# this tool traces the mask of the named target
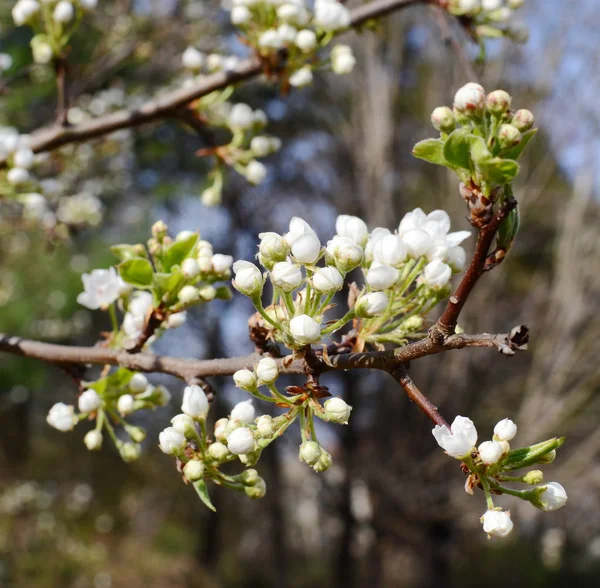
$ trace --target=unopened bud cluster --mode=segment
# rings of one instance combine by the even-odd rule
[[[357,331],[364,341],[377,345],[385,342],[406,343],[406,335],[420,331],[425,316],[438,301],[449,294],[449,283],[452,275],[465,269],[466,255],[460,244],[471,234],[467,231],[450,232],[450,217],[440,209],[427,214],[419,208],[405,215],[395,232],[378,227],[370,233],[364,221],[356,216],[340,215],[336,222],[336,235],[323,246],[315,231],[301,218],[293,218],[285,235],[272,232],[259,234],[258,261],[266,271],[247,261],[235,261],[233,286],[251,299],[265,320],[265,327],[272,328],[274,338],[293,350],[316,343],[354,319],[360,319]],[[343,288],[349,272],[358,268],[362,271],[364,285],[349,311],[338,321],[326,321],[325,314],[335,294]],[[272,303],[263,309],[261,297],[266,279],[270,281],[273,293]]]
[[[511,450],[510,442],[517,435],[517,426],[512,420],[505,418],[497,423],[491,440],[482,442],[477,446],[478,434],[474,423],[467,417],[457,416],[449,428],[445,425],[436,425],[432,432],[436,440],[449,456],[463,461],[470,472],[464,489],[472,495],[476,486],[481,487],[485,493],[488,509],[481,518],[484,531],[489,535],[504,537],[511,532],[513,525],[509,512],[495,506],[492,494],[506,494],[516,496],[531,503],[535,507],[545,512],[555,511],[566,504],[567,495],[562,485],[557,482],[544,483],[543,473],[538,468],[516,477],[513,472],[528,467],[553,461],[556,456],[556,449],[562,445],[564,438],[555,438],[530,446]],[[531,486],[524,490],[518,490],[505,486],[505,483],[519,483]]]
[[[505,36],[518,43],[525,43],[528,39],[528,30],[522,22],[513,21],[515,11],[523,6],[525,0],[450,0],[447,8],[450,13],[459,16],[469,18],[472,22],[471,30],[479,37],[488,37],[493,38]]]

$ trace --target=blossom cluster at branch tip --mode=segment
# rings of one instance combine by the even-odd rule
[[[405,215],[394,233],[384,228],[377,228],[370,232],[361,218],[341,214],[336,221],[336,235],[323,246],[316,232],[306,221],[297,217],[290,220],[288,232],[283,235],[273,232],[260,233],[257,258],[265,273],[252,262],[241,260],[233,264],[234,278],[232,284],[240,292],[250,297],[276,340],[293,349],[316,343],[354,319],[362,319],[358,325],[358,337],[376,346],[386,342],[406,343],[406,336],[422,328],[424,317],[438,302],[449,294],[449,283],[453,274],[464,270],[467,255],[460,244],[471,235],[469,231],[450,232],[450,218],[442,209],[426,214],[419,208]],[[324,315],[336,293],[343,289],[348,273],[359,267],[365,283],[345,316],[338,321],[327,322]],[[262,296],[267,280],[271,284],[273,295],[271,304],[263,308]]]
[[[528,30],[522,22],[513,20],[514,12],[523,6],[525,0],[450,0],[447,9],[451,14],[470,19],[472,23],[470,30],[478,37],[486,37],[495,38],[504,36],[518,43],[525,43],[528,39]]]
[[[555,438],[527,447],[512,450],[509,442],[517,435],[517,425],[507,417],[496,424],[492,440],[483,442],[477,447],[478,434],[473,422],[467,417],[457,416],[449,428],[445,425],[436,425],[432,431],[436,440],[449,456],[462,461],[469,473],[465,489],[470,495],[478,485],[485,493],[488,509],[481,518],[483,529],[489,536],[505,537],[513,530],[513,523],[509,512],[495,506],[492,493],[513,495],[531,503],[535,507],[545,512],[551,512],[565,505],[567,501],[567,495],[563,486],[557,482],[543,483],[543,473],[539,470],[532,470],[520,476],[514,476],[513,472],[532,465],[547,463],[555,458],[557,448],[562,445],[564,438]],[[525,484],[532,487],[523,490],[518,490],[505,486],[506,482]]]

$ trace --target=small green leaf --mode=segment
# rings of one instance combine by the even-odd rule
[[[162,255],[162,262],[164,271],[169,272],[174,265],[180,265],[184,259],[188,257],[198,240],[198,234],[194,234],[189,237],[175,242],[164,251]]]
[[[500,185],[507,184],[511,182],[518,174],[520,167],[518,163],[510,159],[504,159],[497,157],[496,157],[478,162],[477,167],[484,177],[486,181]]]
[[[513,160],[517,160],[520,156],[528,144],[535,135],[538,129],[532,129],[522,134],[521,140],[517,146],[506,152],[502,154],[502,157]]]
[[[448,166],[448,163],[445,158],[443,153],[444,151],[444,141],[440,139],[427,139],[419,142],[414,146],[412,153],[415,157],[419,158],[434,164]]]
[[[227,286],[220,286],[216,288],[216,293],[215,298],[223,300],[231,300],[232,298],[232,293],[229,287]]]
[[[154,274],[154,285],[157,291],[157,295],[160,300],[166,297],[165,302],[168,302],[175,298],[178,291],[185,281],[185,278],[179,269],[177,269],[170,273],[158,273]]]
[[[558,449],[564,443],[565,437],[553,438],[548,440],[528,447],[520,448],[510,451],[508,455],[502,463],[502,470],[507,471],[520,469],[531,465],[537,462],[540,458],[554,450]]]
[[[511,248],[514,240],[518,232],[520,224],[520,218],[519,207],[518,204],[501,223],[496,238],[498,247],[502,248],[509,252]]]
[[[207,489],[206,484],[204,480],[200,480],[193,483],[194,488],[202,501],[208,508],[214,512],[216,512],[216,508],[215,508],[210,499]]]
[[[128,283],[138,288],[145,289],[149,289],[152,283],[153,277],[153,269],[151,264],[147,259],[139,258],[133,258],[125,261],[118,265],[117,268],[123,280]]]
[[[121,261],[126,261],[126,260],[146,255],[142,245],[118,244],[110,247],[111,252]]]
[[[468,130],[464,129],[458,129],[452,132],[445,143],[443,153],[445,159],[453,166],[467,169],[471,169],[471,155],[470,157],[471,142],[474,137]]]
[[[112,373],[106,378],[108,386],[116,388],[121,388],[128,385],[135,372],[129,370],[125,368],[119,368]]]
[[[492,157],[484,139],[480,137],[474,135],[470,137],[470,154],[472,161],[477,164],[484,161],[488,160]]]

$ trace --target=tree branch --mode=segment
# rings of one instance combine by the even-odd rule
[[[239,357],[203,360],[154,355],[146,352],[135,353],[98,346],[94,347],[69,346],[44,343],[0,334],[0,351],[34,359],[61,366],[87,364],[120,366],[137,371],[169,374],[188,382],[195,378],[232,375],[238,369],[251,368],[263,357],[257,353]],[[429,337],[402,347],[382,352],[348,353],[327,357],[316,355],[318,362],[313,361],[312,369],[318,374],[329,371],[344,369],[378,369],[390,372],[398,366],[419,358],[450,350],[472,347],[493,348],[506,355],[511,355],[526,347],[528,330],[525,326],[514,327],[509,334],[452,335],[439,342]],[[305,374],[305,361],[288,357],[277,360],[281,374]]]
[[[53,150],[67,144],[84,141],[105,135],[121,129],[135,127],[172,116],[173,112],[195,100],[217,90],[221,90],[232,84],[259,76],[263,71],[263,64],[258,58],[252,57],[243,61],[232,71],[211,74],[189,88],[178,89],[150,100],[134,110],[125,109],[71,126],[54,125],[37,130],[31,134],[30,147],[36,153]],[[417,3],[436,3],[436,0],[376,0],[351,11],[351,28],[356,28],[369,20],[377,18]],[[0,157],[0,168],[6,165],[6,157]]]

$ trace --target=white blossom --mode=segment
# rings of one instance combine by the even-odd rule
[[[65,0],[61,0],[56,6],[53,13],[53,17],[55,21],[61,23],[65,23],[70,22],[73,18],[75,11],[73,5],[70,1]]]
[[[235,288],[242,293],[248,296],[261,295],[263,284],[263,276],[259,269],[253,264],[246,261],[240,260],[233,263],[233,271],[235,275],[235,279],[231,282]]]
[[[285,261],[284,261],[276,263],[270,273],[270,277],[273,284],[285,292],[290,292],[301,285],[303,278],[300,265]]]
[[[265,259],[271,262],[276,261],[284,261],[289,251],[289,246],[283,237],[277,233],[271,232],[259,233],[260,242],[259,247],[260,255]]]
[[[295,342],[302,345],[318,342],[321,336],[320,331],[320,324],[308,315],[303,314],[296,317],[292,318],[289,324],[290,332]]]
[[[195,70],[199,70],[203,66],[205,62],[205,58],[204,54],[199,51],[194,47],[191,46],[186,49],[182,55],[182,65],[187,69]]]
[[[564,506],[568,499],[566,491],[560,483],[556,482],[550,482],[544,485],[545,489],[540,497],[541,509],[545,512],[552,512]]]
[[[280,40],[284,43],[290,43],[294,41],[297,33],[297,29],[289,24],[285,23],[277,27],[277,32]]]
[[[84,273],[82,276],[84,291],[78,295],[77,299],[78,303],[88,308],[93,310],[101,308],[106,308],[116,301],[125,288],[125,284],[118,274],[115,268],[112,267],[106,270],[102,269],[95,269],[89,274]]]
[[[78,407],[80,412],[85,413],[92,412],[96,410],[101,406],[102,402],[101,398],[95,390],[91,389],[87,389],[79,396],[78,401]]]
[[[480,518],[483,525],[483,530],[489,535],[501,537],[506,537],[513,530],[513,524],[509,512],[494,510],[489,510]]]
[[[407,248],[408,255],[415,258],[421,257],[427,254],[433,245],[434,241],[430,234],[424,230],[420,229],[413,229],[405,233],[402,238]]]
[[[456,246],[449,249],[446,255],[446,261],[455,272],[459,272],[463,271],[466,266],[466,252],[464,248],[460,246]]]
[[[185,436],[195,433],[195,424],[193,418],[186,414],[179,414],[174,416],[171,420],[172,428],[181,434]]]
[[[338,45],[333,48],[330,57],[333,72],[339,75],[343,75],[351,73],[356,63],[356,59],[354,56],[350,47],[346,45]]]
[[[98,450],[102,447],[103,438],[102,433],[98,430],[89,430],[85,435],[83,440],[88,450],[93,451]]]
[[[184,277],[189,279],[194,278],[200,273],[200,268],[197,261],[192,258],[187,258],[182,262],[181,267],[181,271]]]
[[[252,452],[255,447],[255,439],[251,429],[244,427],[236,429],[229,434],[227,438],[227,446],[230,452],[237,455],[243,455]]]
[[[313,80],[313,75],[311,66],[306,65],[295,71],[289,78],[289,82],[291,86],[298,87],[303,87],[311,84]]]
[[[28,147],[20,147],[15,153],[13,157],[13,163],[16,167],[26,169],[30,169],[33,167],[35,160],[35,155],[33,151]]]
[[[236,404],[232,410],[230,415],[232,419],[236,419],[240,421],[245,424],[250,424],[254,421],[255,415],[255,409],[252,403],[252,399],[243,401]]]
[[[483,87],[478,84],[472,83],[468,83],[457,91],[454,98],[454,107],[457,111],[466,116],[477,116],[481,114],[485,105],[485,100],[486,96]]]
[[[15,23],[18,26],[25,24],[40,11],[40,4],[35,0],[19,0],[12,9],[12,16]]]
[[[166,327],[169,329],[174,329],[182,326],[186,322],[187,318],[187,311],[180,311],[182,312],[173,313],[168,316],[166,323]]]
[[[344,400],[338,397],[333,397],[324,402],[324,407],[325,413],[330,421],[340,424],[347,424],[352,408],[351,406],[347,404]]]
[[[254,122],[254,112],[250,106],[244,103],[236,103],[231,109],[228,119],[228,123],[230,128],[235,131],[238,130],[246,130],[253,126]]]
[[[200,293],[199,289],[191,285],[186,285],[178,292],[177,296],[179,301],[183,304],[190,304],[200,299]]]
[[[261,415],[256,421],[257,431],[258,435],[263,438],[272,437],[275,432],[275,428],[273,418],[269,415]]]
[[[122,416],[125,416],[131,413],[134,409],[135,401],[134,397],[130,394],[124,394],[118,398],[117,405],[117,409]]]
[[[457,416],[449,429],[446,425],[436,425],[432,431],[433,435],[440,446],[445,450],[447,454],[454,458],[461,459],[470,454],[477,441],[477,431],[472,421],[466,417],[461,416]]]
[[[14,167],[7,172],[6,178],[9,184],[15,186],[20,186],[28,182],[30,178],[30,174],[26,169],[18,167]]]
[[[159,435],[159,448],[166,454],[173,455],[182,452],[186,445],[186,440],[183,434],[182,434],[173,427],[166,427]]]
[[[395,284],[399,277],[399,272],[396,268],[374,261],[371,265],[365,277],[367,283],[372,289],[377,291],[382,290],[386,290]]]
[[[185,387],[182,404],[181,408],[182,412],[193,418],[200,419],[206,418],[209,408],[209,404],[206,395],[200,386],[196,385],[193,385]]]
[[[266,177],[267,173],[267,169],[264,164],[256,160],[251,160],[248,164],[245,171],[245,175],[248,182],[254,185],[260,184]]]
[[[258,40],[258,46],[263,48],[278,49],[281,45],[281,40],[278,33],[276,29],[268,29],[262,33]]]
[[[308,224],[302,219],[298,217],[294,217],[290,222],[289,227],[289,231],[284,238],[286,242],[290,245],[292,255],[298,263],[308,264],[312,264],[316,262],[321,252],[321,244],[316,234]]]
[[[215,272],[220,274],[225,272],[230,269],[233,263],[233,257],[229,255],[219,254],[214,254],[211,258],[211,264],[214,271]]]
[[[231,11],[231,16],[230,14],[232,24],[240,26],[248,23],[252,19],[252,15],[250,11],[247,7],[243,6],[234,6]]]
[[[356,315],[363,318],[370,318],[381,315],[386,310],[389,300],[387,295],[383,292],[374,292],[362,295],[358,299],[355,306]]]
[[[304,441],[300,447],[299,452],[299,459],[305,463],[312,466],[316,464],[321,456],[322,452],[320,445],[314,441]]]
[[[385,235],[378,239],[373,248],[373,260],[382,264],[396,267],[402,263],[407,258],[407,248],[401,237],[390,233],[389,235]]]
[[[346,273],[358,266],[362,261],[364,257],[364,252],[361,246],[356,244],[352,238],[337,235],[331,240],[327,242],[326,253],[328,258],[334,262],[336,266],[341,272]]]
[[[348,215],[341,215],[337,217],[335,226],[336,232],[339,236],[349,238],[358,246],[363,247],[366,245],[368,238],[368,229],[366,223],[359,217]]]
[[[142,291],[135,291],[132,296],[128,306],[128,310],[125,315],[123,321],[123,330],[129,339],[134,340],[138,339],[141,335],[145,326],[146,319],[153,305],[152,293]]]
[[[502,444],[496,441],[485,441],[479,445],[478,449],[481,459],[485,464],[489,465],[497,463],[502,456],[504,451]]]
[[[260,360],[255,369],[257,377],[262,384],[270,384],[274,382],[278,377],[279,371],[277,363],[275,359],[269,357],[265,357]]]
[[[439,260],[433,260],[425,266],[423,274],[424,282],[430,287],[434,289],[440,289],[447,285],[451,277],[452,273],[450,266]]]
[[[53,405],[48,414],[46,420],[49,425],[60,431],[64,432],[72,430],[78,420],[74,412],[74,407],[61,402]]]
[[[511,419],[505,418],[500,421],[495,425],[494,430],[494,438],[500,441],[509,441],[513,439],[516,435],[517,431],[517,426]]]
[[[226,445],[218,441],[211,444],[208,448],[208,455],[213,459],[219,461],[225,458],[230,452]]]
[[[0,53],[0,72],[3,72],[11,68],[13,61],[12,57],[10,54],[4,53]]]
[[[252,138],[250,144],[250,148],[252,152],[255,157],[263,157],[268,156],[271,151],[271,142],[269,137],[263,136],[256,136]]]
[[[343,5],[336,0],[315,0],[314,9],[314,23],[319,27],[328,31],[333,31],[349,27],[351,18],[349,10]]]
[[[148,385],[148,380],[146,376],[141,373],[135,373],[132,377],[129,382],[129,387],[131,391],[135,394],[141,393],[145,391]]]
[[[336,268],[329,266],[317,270],[311,279],[313,287],[318,291],[324,293],[331,293],[340,290],[343,286],[343,278],[339,271]]]
[[[295,43],[298,48],[304,53],[308,53],[314,50],[316,46],[317,42],[316,36],[313,30],[305,29],[298,32],[296,36]]]
[[[240,388],[248,391],[252,391],[256,390],[257,386],[257,378],[253,371],[246,369],[242,369],[237,371],[233,374],[233,378],[236,386]]]

